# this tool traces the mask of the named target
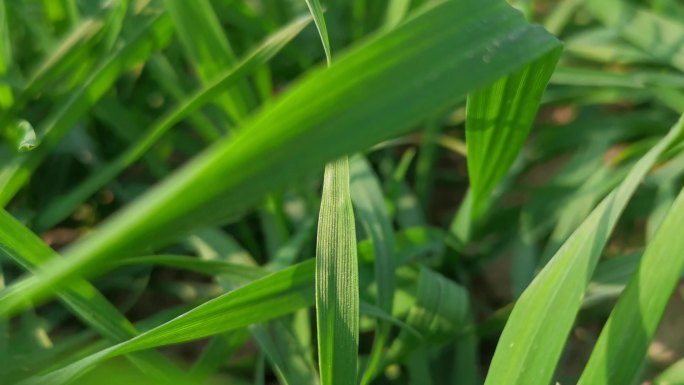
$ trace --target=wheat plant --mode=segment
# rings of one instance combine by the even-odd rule
[[[581,384],[585,385],[684,384],[684,327],[660,327],[684,302],[684,116],[684,3],[673,0],[0,0],[0,384],[273,384],[306,385],[408,384],[491,385]]]

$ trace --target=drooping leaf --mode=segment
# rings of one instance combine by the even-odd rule
[[[356,383],[356,375],[358,355],[359,324],[359,280],[355,224],[349,185],[349,160],[345,157],[326,165],[324,178],[316,248],[316,309],[320,376],[322,385],[345,384],[352,385]]]
[[[124,342],[88,356],[81,360],[46,375],[33,377],[21,383],[22,385],[50,383],[54,385],[63,384],[76,378],[95,365],[108,359],[124,354],[166,345],[188,341],[243,328],[252,324],[262,322],[288,314],[300,308],[311,306],[314,301],[314,289],[313,280],[315,269],[315,260],[310,260],[266,276],[240,288],[206,302],[174,319]]]
[[[392,361],[407,359],[416,349],[429,342],[438,343],[444,343],[455,340],[460,332],[464,331],[470,324],[471,316],[469,299],[467,291],[461,286],[443,276],[424,267],[420,267],[418,278],[418,287],[415,302],[411,307],[405,322],[410,326],[418,331],[422,337],[417,336],[403,329],[392,345],[388,353]]]

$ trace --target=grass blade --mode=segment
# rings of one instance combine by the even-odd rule
[[[354,214],[351,201],[349,182],[349,160],[345,157],[326,165],[324,179],[316,249],[316,305],[320,375],[322,385],[341,384],[356,385],[356,376],[358,353],[359,294],[358,267]]]
[[[357,216],[373,246],[375,257],[375,279],[377,286],[377,306],[388,314],[392,314],[393,295],[395,290],[394,273],[395,268],[394,243],[394,236],[391,221],[387,212],[384,198],[380,184],[369,163],[360,156],[354,156],[351,161],[351,196]],[[361,384],[368,384],[375,375],[386,344],[389,340],[390,324],[383,321],[378,324],[369,361],[361,380]]]
[[[550,381],[565,342],[581,304],[585,291],[602,250],[622,211],[646,174],[665,150],[682,137],[684,130],[684,116],[662,140],[647,153],[632,169],[623,182],[606,197],[568,239],[522,294],[516,304],[499,340],[485,383],[489,385],[505,383],[515,385],[546,383]]]
[[[637,269],[624,290],[604,327],[578,383],[579,385],[624,384],[633,383],[638,375],[643,360],[673,292],[680,278],[680,273],[684,268],[684,239],[681,235],[684,224],[684,190],[682,190],[654,237],[648,244]]]
[[[350,190],[349,158],[345,156],[326,165],[325,169],[316,243],[316,312],[320,382],[324,385],[340,384],[355,385],[357,374],[359,331],[359,279],[355,222]],[[305,0],[313,17],[322,42],[328,67],[332,63],[331,51],[325,19],[319,0]]]
[[[479,215],[484,203],[511,166],[523,146],[535,117],[544,91],[562,51],[559,47],[514,73],[502,78],[486,89],[470,94],[467,101],[466,126],[467,161],[473,201],[472,214],[475,218]],[[485,62],[491,60],[485,55]]]
[[[673,385],[684,384],[684,359],[681,359],[667,369],[660,375],[655,379],[654,384],[659,385]]]
[[[387,6],[385,17],[384,26],[387,28],[392,28],[399,24],[406,15],[411,5],[411,0],[390,0]]]
[[[250,328],[255,338],[266,355],[273,365],[281,384],[286,385],[317,385],[319,380],[310,356],[307,355],[306,349],[296,338],[286,323],[282,320],[271,321],[268,326],[255,325]]]
[[[331,54],[331,49],[326,25],[322,7],[319,0],[305,0],[306,3],[314,20],[316,26],[323,46],[326,58],[327,64],[330,65],[332,57]]]

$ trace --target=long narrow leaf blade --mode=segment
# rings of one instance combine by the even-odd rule
[[[637,376],[651,340],[654,335],[672,294],[680,278],[680,273],[684,267],[684,238],[681,233],[684,228],[684,191],[683,189],[642,256],[638,269],[632,277],[616,305],[602,331],[578,384],[582,385],[625,384],[633,383]]]
[[[331,51],[327,28],[325,20],[323,13],[323,9],[321,5],[320,0],[305,0],[308,7],[314,19],[314,22],[316,26],[325,52],[326,60],[329,66],[331,63]]]
[[[490,385],[506,384],[519,385],[548,383],[552,376],[566,339],[570,331],[601,252],[626,205],[644,177],[664,151],[683,136],[684,128],[684,116],[661,141],[655,146],[635,165],[622,183],[607,196],[568,239],[522,294],[517,302],[498,342],[485,384]]]
[[[349,185],[349,163],[347,156],[326,165],[324,179],[316,249],[316,306],[320,373],[322,385],[343,384],[352,385],[356,383],[356,375],[358,355],[359,294],[358,267],[355,224]]]
[[[315,269],[314,260],[310,260],[265,277],[231,292],[206,302],[190,311],[168,322],[117,345],[94,354],[61,369],[42,376],[33,377],[21,384],[62,384],[72,380],[102,361],[124,354],[160,346],[188,341],[243,328],[252,324],[269,320],[292,312],[301,308],[311,306],[314,301],[314,291],[313,278]]]

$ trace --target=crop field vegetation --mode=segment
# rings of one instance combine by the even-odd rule
[[[675,0],[0,0],[0,385],[191,385],[195,384],[316,385],[684,385],[684,13],[684,1]]]

